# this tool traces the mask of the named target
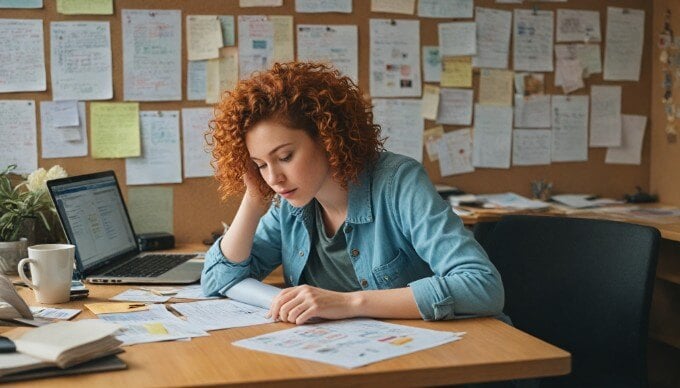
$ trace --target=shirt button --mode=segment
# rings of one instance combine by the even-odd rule
[[[352,232],[353,229],[351,225],[348,225],[345,229],[346,233],[348,233]]]
[[[368,283],[366,279],[362,279],[360,282],[362,288],[366,288],[368,285]]]
[[[304,256],[304,251],[300,250],[302,251],[299,251],[299,256],[302,257]]]
[[[355,249],[352,249],[351,253],[352,257],[357,257],[360,253],[358,249],[354,248]]]

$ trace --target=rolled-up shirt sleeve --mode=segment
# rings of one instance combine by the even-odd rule
[[[278,207],[272,206],[266,214],[260,220],[253,241],[251,252],[247,259],[238,263],[229,260],[220,249],[221,236],[206,253],[201,279],[201,285],[203,292],[206,296],[224,295],[228,289],[245,278],[251,277],[261,281],[281,264],[281,239]]]

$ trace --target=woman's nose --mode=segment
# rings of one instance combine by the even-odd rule
[[[266,179],[265,177],[265,179],[269,186],[272,186],[283,181],[284,177],[282,173],[279,169],[274,167],[271,167],[267,169]]]

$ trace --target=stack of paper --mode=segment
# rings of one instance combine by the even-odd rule
[[[32,329],[18,328],[5,333],[5,336],[13,340],[16,346],[17,352],[0,354],[0,376],[17,372],[51,366],[66,368],[88,361],[120,352],[121,341],[117,340],[113,334],[119,329],[118,325],[98,320],[82,320],[74,322],[59,322]]]
[[[563,194],[561,195],[555,195],[550,198],[554,201],[563,204],[572,208],[580,209],[605,206],[615,204],[622,204],[623,201],[606,198],[600,198],[596,196],[588,194]]]

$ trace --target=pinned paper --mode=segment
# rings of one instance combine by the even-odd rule
[[[143,324],[143,326],[150,334],[159,335],[166,335],[170,333],[168,331],[162,323],[158,322],[153,322],[155,323],[147,323]]]
[[[497,69],[482,69],[480,72],[479,99],[480,104],[511,106],[513,98],[513,81],[514,75],[513,71]]]
[[[85,14],[90,15],[113,15],[113,0],[57,0],[57,12],[61,14],[72,15],[81,15]]]
[[[472,87],[472,66],[471,57],[442,57],[441,87]]]
[[[425,85],[424,87],[422,100],[421,101],[421,115],[426,119],[435,121],[437,118],[438,108],[439,104],[440,88],[436,86],[430,85]]]
[[[428,129],[424,131],[423,138],[427,153],[430,161],[438,161],[438,143],[444,133],[444,128],[440,125]]]
[[[93,158],[111,158],[132,157],[141,156],[141,148],[139,116],[139,103],[90,103],[92,147],[92,154]]]
[[[143,303],[135,303],[115,302],[111,303],[107,302],[103,302],[99,303],[93,303],[83,305],[96,315],[101,314],[117,313],[143,311],[149,310],[149,306]]]

